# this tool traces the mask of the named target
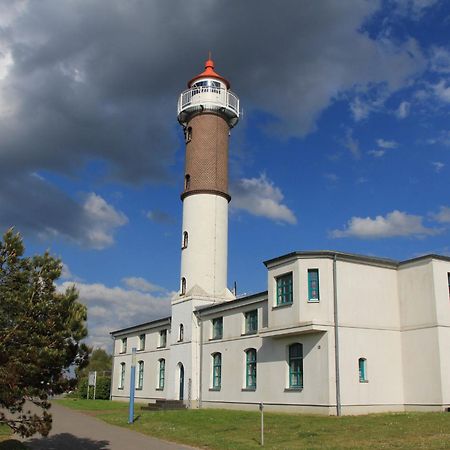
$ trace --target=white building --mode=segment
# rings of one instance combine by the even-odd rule
[[[237,299],[227,287],[228,179],[228,132],[239,120],[239,99],[229,89],[229,82],[215,72],[213,62],[208,59],[204,72],[189,82],[187,91],[181,94],[178,106],[178,119],[184,130],[186,141],[186,166],[183,199],[183,217],[180,294],[172,303],[172,316],[110,333],[114,339],[112,399],[129,399],[131,348],[136,347],[136,401],[152,402],[158,399],[181,400],[191,407],[218,407],[255,408],[261,401],[270,409],[333,414],[351,414],[386,411],[425,410],[441,410],[450,406],[450,257],[429,255],[401,262],[331,251],[295,252],[265,262],[268,272],[267,291]]]

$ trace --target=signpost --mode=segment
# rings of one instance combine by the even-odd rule
[[[88,378],[87,395],[87,399],[89,399],[90,389],[91,386],[95,387],[94,388],[93,397],[94,401],[96,397],[96,382],[97,372],[95,371],[91,372],[89,372]]]
[[[261,446],[264,446],[264,414],[263,412],[264,406],[262,401],[259,405],[259,407],[261,414]]]
[[[129,418],[128,423],[130,424],[134,422],[134,410],[135,388],[135,381],[136,359],[136,347],[133,347],[132,350],[131,372],[130,375],[130,390],[129,413]]]

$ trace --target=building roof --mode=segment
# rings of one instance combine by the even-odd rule
[[[212,78],[217,79],[221,81],[226,85],[229,90],[230,86],[230,85],[229,81],[214,71],[214,62],[210,57],[205,63],[205,70],[201,73],[192,79],[188,82],[188,88],[190,88],[193,83],[197,80],[203,78]]]
[[[152,328],[168,324],[170,324],[171,319],[171,315],[166,317],[158,319],[148,322],[143,323],[133,326],[117,330],[110,332],[110,335],[115,336],[126,333],[129,333],[133,331],[139,331],[143,328]]]
[[[396,268],[403,265],[429,259],[436,259],[450,262],[450,257],[442,255],[432,254],[428,254],[402,261],[386,258],[335,251],[327,250],[321,250],[317,251],[299,251],[293,252],[264,261],[266,267],[291,259],[323,258],[335,258],[340,261],[360,262],[365,264]]]

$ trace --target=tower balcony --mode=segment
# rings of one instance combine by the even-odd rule
[[[179,98],[177,108],[178,120],[184,127],[191,117],[196,114],[206,111],[213,111],[223,116],[231,128],[237,124],[240,115],[239,106],[239,98],[231,91],[222,87],[208,86],[195,86],[182,92]]]

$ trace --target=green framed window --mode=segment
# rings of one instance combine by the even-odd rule
[[[301,343],[295,343],[290,345],[288,350],[289,354],[289,387],[295,389],[303,388],[303,347]]]
[[[253,310],[251,311],[245,312],[245,334],[252,334],[257,332],[258,330],[258,314],[257,310]]]
[[[221,387],[221,374],[222,358],[221,353],[216,353],[212,355],[213,361],[213,381],[212,385],[213,389],[220,389]]]
[[[256,389],[257,377],[257,354],[256,349],[248,349],[246,352],[246,389]]]
[[[358,362],[359,380],[360,383],[367,382],[367,360],[364,358],[359,358]]]
[[[159,368],[158,387],[160,390],[164,389],[165,383],[165,359],[160,359],[159,362]]]
[[[120,366],[120,373],[118,389],[124,389],[125,379],[126,363],[121,363]]]
[[[219,318],[214,318],[212,321],[212,338],[215,339],[221,339],[223,336],[223,317],[217,317]]]
[[[287,274],[280,276],[276,278],[276,305],[291,304],[293,301],[293,277],[292,272]]]
[[[146,336],[145,334],[141,334],[139,337],[139,346],[138,350],[143,351],[141,350],[145,350],[145,344]]]
[[[144,372],[144,361],[139,361],[138,364],[138,374],[137,385],[137,389],[141,389],[143,388]]]
[[[319,293],[319,270],[317,269],[308,269],[308,301],[313,302],[318,302],[320,298]]]
[[[159,347],[166,347],[167,343],[167,329],[162,329],[164,330],[160,330],[159,343]]]
[[[127,351],[127,338],[122,338],[121,340],[121,344],[120,353],[126,353]]]

